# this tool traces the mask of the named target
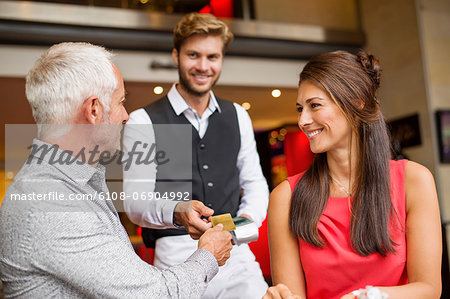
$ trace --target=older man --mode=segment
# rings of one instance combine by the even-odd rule
[[[29,298],[46,297],[169,298],[199,298],[218,270],[218,265],[223,265],[229,256],[231,235],[220,227],[208,230],[201,236],[197,251],[180,264],[162,271],[144,262],[136,255],[111,201],[105,199],[109,195],[105,180],[105,168],[99,162],[106,152],[114,151],[118,147],[121,127],[129,119],[123,104],[125,97],[124,83],[120,71],[110,62],[111,54],[101,47],[83,43],[62,43],[52,47],[40,57],[27,76],[26,93],[39,129],[39,138],[34,140],[30,157],[16,176],[5,197],[0,212],[0,278],[3,282],[4,296]],[[86,159],[86,153],[97,156]],[[51,194],[58,194],[57,201]]]

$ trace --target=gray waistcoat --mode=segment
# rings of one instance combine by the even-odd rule
[[[200,138],[196,129],[192,126],[192,195],[191,199],[200,201],[213,209],[215,215],[229,213],[234,217],[238,211],[240,194],[239,177],[237,166],[237,158],[240,147],[240,133],[236,110],[232,102],[216,98],[222,112],[216,110],[209,118],[208,128],[204,136]],[[149,115],[153,124],[190,124],[183,114],[177,116],[169,102],[167,96],[149,105],[144,108]],[[142,232],[144,243],[149,247],[154,247],[155,239],[166,236],[186,234],[186,230],[168,229],[161,230],[144,228]],[[157,172],[155,192],[159,190],[160,181]],[[155,129],[156,147],[158,148],[159,131]]]

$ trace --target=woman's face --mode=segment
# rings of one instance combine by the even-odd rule
[[[310,148],[313,153],[320,153],[343,149],[348,149],[350,137],[352,133],[351,127],[345,116],[327,93],[312,82],[308,81],[303,81],[299,88],[297,101],[298,119],[298,124],[300,128],[306,135],[310,142]]]

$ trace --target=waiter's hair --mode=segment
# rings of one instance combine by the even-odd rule
[[[202,35],[206,36],[211,35],[220,36],[222,40],[223,44],[222,52],[225,52],[228,46],[233,40],[233,35],[228,26],[222,21],[210,14],[202,14],[195,12],[186,15],[178,22],[173,31],[174,39],[174,48],[179,52],[181,47],[186,40],[190,37],[194,35]]]

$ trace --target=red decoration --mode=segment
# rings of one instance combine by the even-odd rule
[[[291,176],[301,172],[307,169],[311,163],[313,159],[314,155],[310,150],[309,141],[306,135],[301,131],[296,132],[288,132],[285,137],[284,144],[284,151],[286,158],[286,167],[288,176]]]
[[[203,13],[208,13],[220,18],[232,18],[234,17],[233,8],[233,1],[231,0],[211,0],[208,5],[205,6],[198,12]]]
[[[255,256],[256,261],[260,264],[260,267],[264,277],[271,277],[270,258],[268,242],[267,219],[266,218],[259,229],[259,239],[255,242],[249,243],[249,247]]]

